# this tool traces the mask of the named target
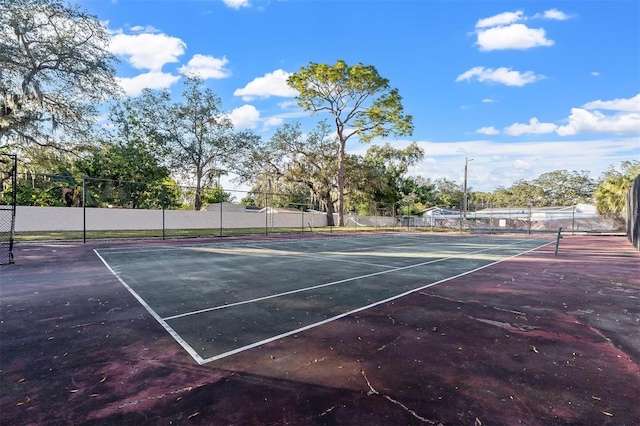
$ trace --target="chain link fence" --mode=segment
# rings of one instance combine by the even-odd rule
[[[330,230],[326,214],[320,207],[318,201],[309,196],[233,190],[227,190],[215,184],[198,190],[192,186],[182,186],[171,183],[150,183],[112,180],[75,176],[69,173],[51,174],[16,174],[16,185],[10,184],[5,172],[3,179],[3,205],[8,205],[10,187],[17,200],[15,227],[10,220],[12,212],[1,211],[0,226],[4,230],[0,237],[0,244],[6,244],[13,232],[22,240],[37,239],[77,239],[116,238],[221,237],[225,236]],[[452,230],[488,233],[523,233],[556,232],[561,226],[564,232],[624,232],[626,221],[598,216],[593,206],[579,205],[564,207],[515,207],[471,206],[467,212],[434,207],[421,211],[416,210],[416,204],[404,199],[401,203],[360,202],[355,210],[345,212],[345,229],[366,230],[388,229],[393,230]],[[337,213],[333,221],[337,224]]]
[[[74,176],[70,174],[47,175],[43,174],[19,174],[16,187],[18,196],[18,216],[16,231],[22,240],[37,239],[82,239],[123,237],[128,238],[151,238],[224,236],[294,232],[311,232],[314,228],[327,226],[326,214],[314,208],[308,197],[274,193],[227,190],[217,185],[201,188],[199,192],[192,186],[112,180]],[[196,203],[202,207],[195,210]]]
[[[481,233],[532,233],[555,232],[560,228],[566,233],[625,233],[625,223],[623,219],[604,217],[597,213],[595,206],[583,204],[578,204],[573,206],[539,207],[527,206],[487,207],[483,206],[477,209],[472,205],[467,213],[451,209],[435,208],[427,209],[422,216],[412,216],[409,222],[405,217],[406,226],[418,228],[443,229],[448,229]]]

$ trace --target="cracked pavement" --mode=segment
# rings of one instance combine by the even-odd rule
[[[564,236],[557,257],[550,245],[476,272],[314,328],[205,365],[197,365],[101,264],[91,250],[102,243],[17,246],[17,264],[0,269],[0,341],[1,355],[0,424],[31,424],[128,425],[151,424],[257,424],[477,425],[514,424],[545,425],[640,424],[640,279],[637,273],[640,255],[623,237]]]

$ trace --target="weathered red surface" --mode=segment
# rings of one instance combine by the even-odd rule
[[[1,369],[0,416],[1,424],[242,424],[533,424],[640,425],[640,254],[622,237],[575,236],[563,238],[557,258],[552,245],[377,307],[219,361],[198,366],[120,284],[91,251],[97,244],[19,245],[16,265],[0,268],[0,365]]]

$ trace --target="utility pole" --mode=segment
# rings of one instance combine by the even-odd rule
[[[466,221],[466,214],[468,207],[468,200],[467,185],[468,167],[468,163],[469,161],[473,161],[473,159],[469,159],[465,156],[464,180],[464,189],[462,214],[463,220]]]

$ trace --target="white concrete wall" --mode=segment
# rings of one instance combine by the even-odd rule
[[[165,229],[186,229],[219,228],[222,218],[222,228],[288,227],[295,228],[313,226],[327,226],[326,214],[318,213],[284,213],[232,212],[223,210],[221,215],[220,209],[216,211],[165,210]],[[16,232],[42,231],[83,231],[83,209],[70,207],[39,207],[17,206],[15,228]],[[162,210],[157,210],[94,208],[86,208],[86,230],[137,230],[162,229]]]

